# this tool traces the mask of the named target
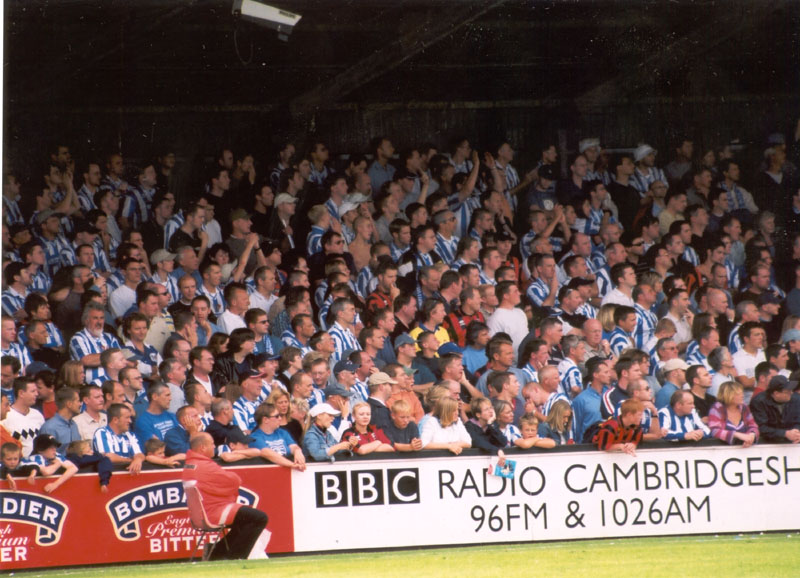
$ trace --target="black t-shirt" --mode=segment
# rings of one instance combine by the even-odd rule
[[[639,209],[641,202],[641,198],[638,191],[633,187],[629,185],[623,185],[613,180],[607,188],[611,197],[618,209],[619,217],[620,222],[626,230],[632,230],[634,221]]]
[[[195,235],[190,235],[181,229],[178,229],[171,237],[169,243],[169,248],[170,252],[176,253],[179,247],[190,246],[196,249],[200,247],[202,243],[199,237]]]
[[[386,435],[393,443],[408,444],[415,438],[419,438],[419,432],[417,424],[412,421],[408,424],[406,428],[402,429],[397,428],[392,420],[382,428]]]
[[[692,392],[695,408],[699,416],[703,418],[708,416],[712,405],[717,401],[715,397],[707,393],[702,397],[697,396],[694,392]]]

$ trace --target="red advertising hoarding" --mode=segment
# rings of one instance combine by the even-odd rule
[[[5,570],[30,568],[189,558],[199,536],[192,530],[186,511],[181,479],[182,470],[143,471],[138,477],[115,471],[107,493],[101,493],[97,474],[79,474],[48,496],[42,489],[52,479],[37,479],[34,486],[23,480],[17,480],[18,491],[9,491],[4,481],[0,493],[0,566]],[[290,469],[274,466],[243,466],[233,468],[242,480],[239,501],[260,509],[268,514],[272,539],[267,552],[290,552],[294,550]]]

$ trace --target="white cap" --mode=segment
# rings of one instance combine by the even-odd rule
[[[339,415],[341,412],[333,408],[330,404],[326,403],[322,403],[316,405],[310,409],[309,414],[312,418],[324,413],[332,415]]]
[[[638,162],[647,156],[652,153],[657,155],[657,151],[650,146],[646,144],[642,144],[635,149],[634,154],[634,161]]]
[[[344,201],[338,208],[338,215],[341,217],[349,211],[354,210],[358,208],[358,204],[348,201]]]
[[[595,137],[586,138],[579,141],[579,153],[584,153],[588,149],[594,147],[600,148],[600,139]]]

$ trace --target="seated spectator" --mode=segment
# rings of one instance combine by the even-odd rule
[[[352,410],[354,422],[352,427],[343,432],[342,437],[342,441],[348,443],[355,438],[356,443],[350,447],[356,453],[360,455],[368,454],[374,452],[393,452],[394,450],[392,443],[383,431],[383,430],[370,423],[371,413],[371,409],[370,404],[363,402],[356,404]]]
[[[521,433],[521,437],[514,440],[514,445],[522,449],[529,449],[535,447],[546,449],[552,448],[556,446],[556,441],[551,438],[543,438],[539,436],[538,431],[539,422],[536,416],[532,413],[527,413],[519,419],[519,428]]]
[[[175,467],[181,463],[185,458],[185,454],[178,454],[168,457],[166,455],[166,443],[156,438],[152,438],[147,440],[144,447],[145,453],[145,461],[158,465],[162,465],[168,467]]]
[[[460,420],[458,402],[450,397],[442,397],[436,402],[430,418],[424,421],[421,432],[422,449],[445,449],[456,455],[460,454],[464,449],[472,446],[472,440],[464,425]]]
[[[73,476],[78,470],[77,466],[68,460],[58,452],[59,442],[55,437],[47,434],[40,434],[34,441],[34,448],[33,453],[30,457],[30,461],[39,467],[39,473],[43,476],[50,476],[55,474],[62,468],[66,471],[54,481],[49,483],[44,486],[45,493],[50,494]]]
[[[176,417],[178,422],[178,426],[169,430],[165,435],[165,440],[166,448],[165,455],[169,457],[176,456],[185,455],[190,446],[189,444],[191,437],[200,432],[203,428],[199,411],[194,407],[190,405],[185,405],[176,411]]]
[[[572,428],[572,408],[567,400],[557,400],[551,407],[545,422],[539,425],[538,433],[541,438],[546,438],[554,440],[556,445],[575,444]]]
[[[153,382],[148,389],[149,404],[147,410],[138,415],[135,424],[135,432],[140,445],[144,444],[148,439],[155,437],[163,441],[167,432],[171,429],[179,425],[175,414],[168,411],[171,399],[170,389],[163,382]]]
[[[252,433],[249,447],[261,450],[261,456],[273,463],[300,471],[305,471],[306,463],[300,446],[296,444],[288,432],[280,427],[280,415],[276,406],[270,403],[262,403],[257,409],[254,416],[257,427]],[[293,459],[289,459],[290,454]]]
[[[417,423],[412,419],[411,407],[407,401],[401,399],[394,402],[391,406],[391,414],[392,422],[388,425],[384,431],[387,438],[391,441],[395,451],[402,452],[407,452],[418,451],[422,449],[422,444]]]
[[[34,485],[36,476],[39,472],[39,468],[36,464],[23,461],[21,448],[13,443],[9,442],[3,444],[0,448],[0,480],[6,481],[10,490],[15,491],[17,487],[14,477],[25,477],[30,485]]]
[[[601,424],[593,440],[599,449],[611,452],[621,452],[635,456],[635,451],[642,438],[643,433],[640,425],[642,421],[644,407],[640,401],[635,399],[629,399],[621,403],[619,417],[610,419]]]
[[[93,446],[96,451],[106,457],[114,464],[126,464],[125,470],[136,476],[141,470],[145,457],[136,438],[130,431],[132,418],[131,410],[123,404],[113,404],[109,407],[108,414],[109,420],[107,425],[97,430],[93,438]]]
[[[661,428],[666,431],[663,439],[671,441],[699,441],[711,435],[710,431],[706,425],[701,419],[694,407],[694,397],[689,391],[679,390],[673,393],[670,399],[670,406],[659,409],[659,419]]]
[[[350,440],[337,443],[331,432],[328,431],[335,417],[339,412],[326,403],[321,403],[314,406],[309,412],[312,419],[312,423],[305,435],[303,441],[303,452],[314,461],[335,461],[335,455],[339,452],[346,452],[351,453],[358,443],[358,439],[354,435]]]
[[[799,382],[787,380],[784,376],[776,375],[771,379],[767,390],[754,397],[750,405],[750,409],[757,424],[761,435],[765,441],[773,443],[780,442],[800,443],[800,396],[795,392]]]
[[[214,442],[215,446],[220,446],[226,443],[226,439],[230,436],[232,432],[237,430],[241,432],[234,422],[234,412],[232,404],[228,399],[217,399],[212,402],[211,407],[211,411],[212,419],[206,427],[205,432],[210,434]]]
[[[514,409],[512,403],[508,401],[500,399],[495,399],[492,403],[496,417],[496,423],[499,430],[506,439],[506,447],[513,447],[516,440],[522,437],[519,429],[514,423]]]
[[[749,447],[758,441],[759,429],[749,409],[744,403],[744,389],[742,385],[732,381],[728,381],[720,385],[718,395],[718,401],[713,404],[709,413],[708,425],[713,436],[729,444],[734,444],[737,440],[742,442],[743,447]]]

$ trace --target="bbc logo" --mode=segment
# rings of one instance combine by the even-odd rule
[[[318,508],[352,506],[409,504],[420,502],[419,489],[419,476],[417,467],[403,469],[369,470],[350,471],[348,476],[348,471],[328,472],[315,472],[316,504]]]

